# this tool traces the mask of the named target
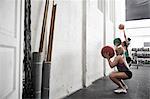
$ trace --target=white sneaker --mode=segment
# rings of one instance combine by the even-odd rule
[[[116,93],[127,93],[127,90],[125,89],[120,88],[113,91]]]

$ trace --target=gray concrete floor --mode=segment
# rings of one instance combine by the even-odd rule
[[[100,79],[96,81],[90,86],[86,88],[84,88],[74,93],[69,96],[68,96],[63,99],[150,99],[150,66],[148,67],[139,67],[139,69],[138,69],[135,67],[131,66],[131,71],[133,72],[133,76],[130,80],[126,80],[125,82],[128,86],[129,87],[128,92],[127,94],[115,94],[113,91],[117,86],[107,77]]]

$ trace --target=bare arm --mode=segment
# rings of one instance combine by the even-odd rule
[[[112,61],[109,59],[108,58],[108,62],[111,68],[115,67],[118,63],[119,59],[119,57],[115,57],[114,61]]]
[[[129,68],[129,66],[126,60],[126,59],[123,58],[123,61],[126,67]]]
[[[125,30],[123,30],[125,40],[127,43],[127,39],[126,35]]]

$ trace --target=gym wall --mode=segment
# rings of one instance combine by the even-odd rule
[[[53,44],[52,55],[51,73],[50,76],[50,98],[53,99],[58,99],[63,97],[82,88],[82,37],[82,1],[74,0],[73,1],[69,0],[63,0],[59,1],[55,0],[57,4],[56,15],[55,24]],[[39,45],[40,37],[42,26],[43,16],[45,4],[45,0],[32,0],[32,28],[32,51],[38,51]],[[50,4],[48,14],[48,16],[46,32],[47,37],[46,38],[44,44],[45,45],[47,45],[49,29],[50,24],[52,4],[52,0],[50,0]],[[44,48],[44,53],[47,53],[46,48],[48,47],[46,46]]]
[[[104,39],[104,23],[103,14],[98,8],[98,2],[95,0],[88,0],[87,3],[87,35],[86,33],[87,40],[86,38],[87,45],[86,43],[87,47],[87,54],[86,58],[87,64],[86,63],[87,68],[87,72],[86,77],[87,81],[86,82],[86,86],[90,85],[92,82],[100,78],[101,77],[103,77],[103,68],[104,70],[103,62],[103,58],[100,53],[101,48],[105,45],[103,43]]]
[[[59,99],[68,95],[84,87],[82,86],[83,80],[83,75],[82,52],[83,33],[83,4],[84,0],[56,0],[57,6],[55,25],[54,33],[54,37],[52,53],[52,59],[50,79],[50,98],[53,99]],[[100,53],[100,49],[104,46],[104,40],[105,40],[106,40],[106,44],[110,44],[111,45],[113,44],[114,34],[114,25],[110,19],[110,16],[108,19],[107,23],[106,23],[108,31],[104,32],[104,13],[101,12],[98,8],[97,0],[86,0],[86,19],[86,42],[84,43],[86,46],[86,60],[85,58],[86,64],[86,80],[85,85],[88,86],[93,82],[98,79],[104,76],[104,60]],[[45,4],[44,0],[32,0],[32,35],[32,51],[38,51],[39,46],[40,36],[42,25],[44,9]],[[46,31],[46,35],[48,35],[50,23],[51,13],[51,8],[52,0],[51,0],[50,4],[47,24],[48,24]],[[110,68],[107,63],[107,65],[106,71],[108,75],[111,72]],[[46,45],[44,48],[44,53],[47,53],[46,49],[47,47]],[[47,40],[49,39],[45,39],[45,43],[43,44],[47,45]],[[104,33],[107,33],[106,38],[104,39]]]
[[[118,37],[122,39],[124,38],[123,33],[121,35],[121,32],[118,28],[119,24],[125,24],[126,24],[126,23],[125,18],[125,0],[116,0],[115,5],[115,37],[117,38]],[[126,29],[126,25],[125,25],[125,27]]]
[[[114,46],[113,43],[114,38],[115,34],[114,36],[115,30],[115,0],[106,0],[105,3],[106,1],[105,6],[105,32],[104,30],[105,36],[105,45],[108,45],[113,47]],[[104,71],[106,76],[110,74],[111,71],[112,73],[112,70],[109,65],[107,61],[105,61],[105,71]]]

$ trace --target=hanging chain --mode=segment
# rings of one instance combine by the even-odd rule
[[[24,24],[24,61],[23,59],[24,68],[23,75],[24,73],[23,78],[23,93],[22,98],[25,99],[29,98],[30,99],[33,97],[33,90],[32,85],[31,70],[31,1],[29,0],[25,0],[25,9]]]

